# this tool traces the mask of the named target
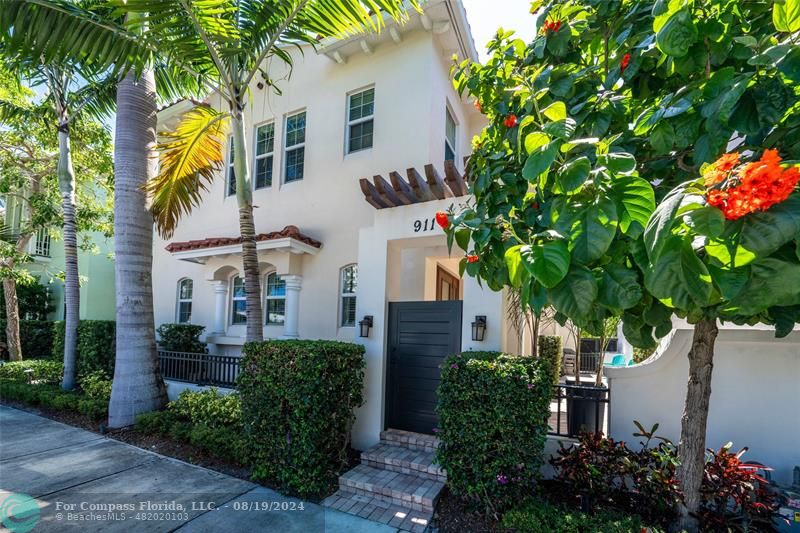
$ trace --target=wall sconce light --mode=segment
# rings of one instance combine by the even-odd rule
[[[365,315],[363,319],[359,322],[360,330],[360,337],[364,338],[369,337],[369,332],[373,325],[373,315]]]
[[[487,317],[480,315],[475,317],[475,321],[471,323],[472,331],[472,341],[483,341],[485,336],[486,329],[487,323]]]

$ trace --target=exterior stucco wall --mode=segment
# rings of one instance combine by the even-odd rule
[[[800,427],[797,423],[797,400],[800,395],[800,331],[796,331],[784,339],[775,339],[773,331],[757,328],[722,327],[716,344],[706,444],[707,448],[718,448],[731,441],[736,449],[750,447],[743,459],[762,462],[775,469],[773,476],[779,483],[790,484],[793,466],[800,465]],[[657,353],[645,362],[632,367],[606,369],[611,390],[610,433],[613,438],[631,441],[634,430],[633,421],[638,420],[646,427],[659,422],[658,434],[678,442],[688,374],[687,354],[691,344],[692,330],[681,325],[665,340]]]

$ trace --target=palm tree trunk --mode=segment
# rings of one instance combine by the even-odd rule
[[[6,312],[6,342],[10,361],[22,361],[22,353],[20,335],[18,297],[17,299],[16,280],[13,278],[5,278],[3,282]]]
[[[684,497],[676,530],[685,530],[691,533],[698,531],[699,526],[696,515],[700,502],[700,489],[704,473],[705,442],[711,387],[714,347],[718,332],[716,320],[705,319],[695,324],[692,346],[688,355],[689,363],[689,377],[684,411],[681,422],[681,436],[678,448],[678,456],[680,463],[677,469],[677,475]]]
[[[118,85],[115,150],[115,191],[114,214],[116,293],[116,359],[109,413],[109,426],[113,428],[133,425],[136,415],[161,408],[167,402],[166,389],[160,373],[156,349],[154,325],[152,283],[152,260],[153,220],[147,208],[143,185],[155,175],[157,161],[154,152],[156,140],[157,110],[154,75],[152,69],[147,68],[137,77],[131,70]]]
[[[232,120],[232,129],[234,149],[234,167],[236,178],[236,193],[239,210],[240,235],[242,240],[242,257],[246,296],[246,342],[263,341],[263,327],[264,323],[262,311],[260,273],[256,246],[252,199],[252,194],[250,184],[245,134],[245,127],[240,104],[231,110]]]
[[[63,231],[65,262],[65,323],[64,346],[64,372],[62,386],[66,391],[74,388],[76,379],[77,330],[78,326],[80,303],[76,221],[75,214],[76,207],[75,196],[75,178],[71,156],[69,123],[63,116],[58,129],[59,148],[58,173],[59,188],[62,198],[63,220]]]

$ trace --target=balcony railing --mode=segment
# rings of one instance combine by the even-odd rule
[[[610,398],[610,391],[607,387],[581,386],[566,384],[559,384],[554,387],[554,394],[551,404],[551,416],[549,422],[551,435],[575,438],[581,431],[598,432],[606,432],[605,425]]]
[[[235,388],[236,380],[240,372],[240,357],[180,352],[158,351],[160,366],[163,377],[167,379],[191,383],[199,385],[214,386],[229,388]]]

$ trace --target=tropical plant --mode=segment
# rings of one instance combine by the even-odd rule
[[[265,2],[230,0],[164,2],[157,0],[128,0],[120,5],[127,11],[145,14],[133,25],[161,42],[169,42],[170,54],[188,58],[200,58],[210,65],[216,85],[216,93],[227,110],[219,111],[208,105],[197,105],[183,116],[175,131],[165,133],[160,149],[161,164],[158,176],[146,185],[152,199],[152,209],[159,231],[165,236],[172,236],[179,219],[198,204],[223,163],[225,133],[229,126],[232,135],[235,188],[238,206],[246,298],[246,341],[257,341],[263,339],[263,328],[260,277],[256,250],[251,181],[248,160],[244,109],[248,102],[251,85],[265,81],[268,86],[275,85],[266,62],[272,57],[291,67],[293,59],[288,46],[315,45],[320,37],[341,37],[356,34],[367,29],[378,30],[383,24],[384,14],[398,20],[405,16],[403,0],[294,0],[282,2]]]

